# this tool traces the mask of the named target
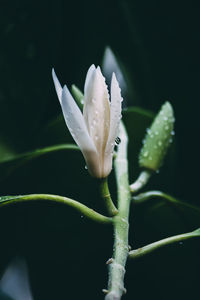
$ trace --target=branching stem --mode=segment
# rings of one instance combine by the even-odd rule
[[[110,217],[111,216],[115,216],[118,212],[118,211],[113,202],[111,198],[110,192],[108,186],[107,178],[104,178],[100,179],[100,190],[101,196],[104,201],[107,211]]]
[[[117,156],[115,160],[115,165],[116,177],[118,193],[118,215],[114,217],[114,244],[113,257],[108,261],[109,265],[109,277],[107,294],[104,300],[119,300],[125,291],[124,284],[125,266],[128,254],[128,238],[129,222],[128,222],[131,197],[128,178],[128,172],[127,149],[128,139],[125,128],[121,122],[120,127],[120,135],[121,142],[118,147],[118,151]]]
[[[183,240],[189,239],[195,237],[200,237],[200,229],[195,230],[195,231],[178,235],[177,235],[163,239],[145,246],[141,248],[134,250],[130,251],[129,254],[129,258],[134,259],[139,258],[156,250],[164,246],[175,243],[185,241]]]
[[[65,204],[75,209],[80,213],[90,219],[97,222],[106,224],[110,224],[114,221],[110,218],[98,213],[92,209],[89,208],[85,205],[79,202],[66,197],[56,195],[48,194],[31,194],[29,195],[17,196],[13,196],[1,197],[0,200],[0,207],[4,206],[11,205],[23,202],[35,201],[42,200],[60,203]]]
[[[135,193],[137,192],[145,186],[149,180],[152,174],[152,171],[147,170],[143,170],[145,171],[142,171],[136,181],[130,185],[130,187],[131,193]]]

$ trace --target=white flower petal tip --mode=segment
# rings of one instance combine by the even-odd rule
[[[54,68],[52,68],[52,75],[54,83],[54,84],[58,98],[60,103],[61,103],[62,91],[62,86],[61,86],[59,81],[54,70]]]
[[[82,152],[88,168],[89,173],[94,177],[99,178],[104,178],[108,176],[112,169],[112,162],[115,140],[117,136],[121,115],[121,104],[122,100],[121,93],[118,82],[114,73],[112,74],[111,91],[111,101],[109,101],[109,95],[104,77],[99,66],[96,68],[93,64],[87,72],[84,89],[84,100],[83,115],[82,113],[77,105],[67,87],[62,88],[56,76],[54,70],[52,70],[52,74],[55,86],[61,105],[66,124],[72,136]]]

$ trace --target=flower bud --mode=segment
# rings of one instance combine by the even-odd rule
[[[162,164],[163,160],[165,156],[170,143],[172,143],[172,137],[174,134],[173,127],[174,129],[174,123],[175,119],[174,118],[173,109],[170,103],[166,102],[161,108],[161,109],[155,118],[150,128],[147,129],[147,132],[144,140],[144,144],[140,152],[139,157],[139,163],[140,167],[156,171],[159,169]]]

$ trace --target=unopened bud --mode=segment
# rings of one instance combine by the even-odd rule
[[[174,134],[173,128],[175,119],[174,118],[173,109],[170,103],[166,102],[161,108],[161,109],[155,118],[150,128],[147,129],[147,132],[144,140],[144,144],[139,155],[139,163],[140,167],[146,168],[155,171],[157,171],[160,167],[166,154],[167,150],[169,146],[172,142],[172,138]]]

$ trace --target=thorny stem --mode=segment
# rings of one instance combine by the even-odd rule
[[[143,170],[145,171],[142,171],[136,181],[130,185],[130,187],[131,193],[135,193],[137,192],[146,185],[150,178],[152,174],[152,171],[148,170]]]
[[[150,244],[138,249],[130,251],[129,254],[129,258],[133,259],[138,258],[139,258],[158,249],[164,246],[174,243],[181,242],[187,239],[189,239],[195,237],[200,237],[200,228],[196,230],[191,232],[173,236],[171,237],[166,238]]]
[[[114,217],[114,244],[113,257],[108,260],[107,264],[109,264],[109,271],[108,290],[104,290],[107,294],[104,300],[119,300],[125,291],[124,284],[125,266],[128,254],[128,238],[129,222],[128,222],[131,197],[128,178],[128,171],[127,150],[128,138],[125,129],[121,121],[120,126],[120,136],[121,142],[118,148],[118,152],[115,161],[116,180],[117,184],[118,194],[118,215]]]
[[[29,195],[17,196],[13,196],[1,197],[0,200],[0,207],[15,204],[22,202],[25,202],[42,200],[60,203],[65,204],[75,209],[80,213],[90,219],[97,222],[106,224],[110,224],[114,221],[110,218],[98,213],[92,209],[89,208],[85,205],[79,202],[66,197],[56,195],[48,194],[31,194]]]
[[[108,186],[107,178],[103,178],[101,179],[100,180],[100,189],[101,197],[103,198],[107,211],[109,215],[110,216],[114,216],[119,212],[112,201]]]

